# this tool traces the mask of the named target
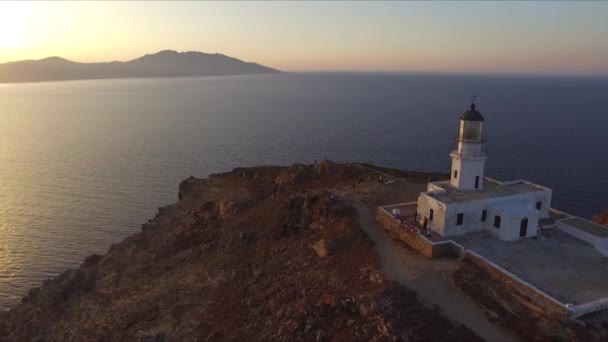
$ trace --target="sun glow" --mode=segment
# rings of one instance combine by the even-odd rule
[[[80,62],[124,61],[166,49],[189,51],[218,52],[248,61],[253,61],[283,70],[340,70],[481,72],[608,73],[607,20],[608,2],[511,3],[505,2],[351,2],[224,2],[202,1],[183,2],[165,1],[46,1],[28,2],[0,0],[0,63],[57,56]]]
[[[0,51],[7,49],[18,48],[26,45],[30,31],[31,25],[32,4],[30,3],[7,1],[9,2],[0,2]]]

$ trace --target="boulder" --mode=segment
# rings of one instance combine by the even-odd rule
[[[608,227],[608,211],[605,211],[605,212],[595,215],[592,219],[594,222]]]
[[[370,282],[377,284],[382,284],[383,280],[381,275],[378,273],[374,272],[370,274],[369,279],[370,277]]]
[[[233,216],[237,213],[239,212],[241,206],[239,203],[225,199],[221,199],[217,205],[218,209],[219,218],[221,219],[225,219]]]
[[[322,239],[310,245],[310,246],[315,252],[319,257],[325,257],[332,254],[332,244],[326,240]]]

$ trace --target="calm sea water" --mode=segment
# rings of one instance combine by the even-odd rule
[[[241,166],[309,162],[326,157],[338,161],[361,161],[406,169],[449,172],[450,157],[460,114],[468,107],[471,94],[477,94],[479,110],[485,115],[490,155],[487,164],[487,175],[503,180],[523,178],[554,188],[553,207],[586,217],[608,208],[608,79],[366,74],[303,74],[261,76],[84,81],[30,84],[0,85],[0,309],[14,304],[32,287],[39,286],[42,280],[78,264],[90,253],[104,253],[111,244],[139,230],[141,224],[154,215],[157,207],[175,201],[179,181],[191,175],[200,177]]]

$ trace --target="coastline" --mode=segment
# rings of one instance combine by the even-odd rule
[[[376,173],[352,164],[336,164],[325,161],[314,165],[293,165],[289,167],[266,167],[240,168],[204,179],[189,178],[179,184],[178,203],[160,208],[154,218],[143,224],[141,231],[110,247],[106,254],[88,256],[78,268],[67,271],[29,292],[18,305],[0,315],[0,335],[6,340],[79,340],[93,336],[101,340],[163,339],[175,340],[188,339],[221,340],[228,338],[263,339],[302,338],[363,340],[374,336],[385,339],[412,335],[433,339],[451,335],[473,340],[478,339],[469,329],[455,326],[435,310],[421,305],[413,293],[383,276],[380,262],[371,242],[360,228],[355,210],[335,194],[339,189],[376,184]]]
[[[380,204],[411,198],[424,188],[429,177],[440,178],[448,175],[387,169],[367,164],[339,164],[323,161],[314,165],[270,166],[239,168],[203,179],[189,178],[180,183],[177,203],[161,207],[153,218],[142,225],[142,230],[111,246],[105,255],[89,255],[78,268],[67,271],[31,290],[18,305],[0,315],[0,340],[76,340],[92,336],[106,340],[139,339],[183,339],[222,340],[231,338],[280,340],[285,338],[300,339],[394,340],[451,338],[474,341],[481,337],[490,338],[503,329],[525,340],[530,332],[539,337],[589,336],[584,329],[554,322],[533,308],[519,306],[515,312],[504,313],[506,303],[491,298],[503,289],[498,282],[484,288],[483,296],[472,296],[469,286],[470,277],[485,277],[483,270],[459,261],[427,261],[405,246],[389,247],[368,229],[377,224],[364,218]],[[481,315],[464,326],[451,306],[454,301],[425,293],[440,284]],[[389,272],[393,258],[379,257],[387,253],[405,253],[398,273]],[[395,181],[388,185],[377,182],[380,174]],[[526,319],[526,334],[513,328],[521,324],[520,319]],[[429,283],[423,290],[415,284],[423,279]]]

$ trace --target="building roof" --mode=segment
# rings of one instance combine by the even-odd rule
[[[530,183],[522,181],[512,182],[503,184],[499,184],[484,179],[483,184],[483,188],[479,190],[460,190],[450,185],[449,181],[438,182],[432,183],[445,190],[446,191],[426,192],[427,195],[443,203],[459,203],[493,198],[510,196],[523,193],[536,192],[544,191],[546,189],[540,186],[536,186]]]
[[[465,111],[461,116],[461,120],[468,121],[484,121],[484,119],[480,112],[476,110],[476,106],[475,102],[472,102],[469,110]]]

